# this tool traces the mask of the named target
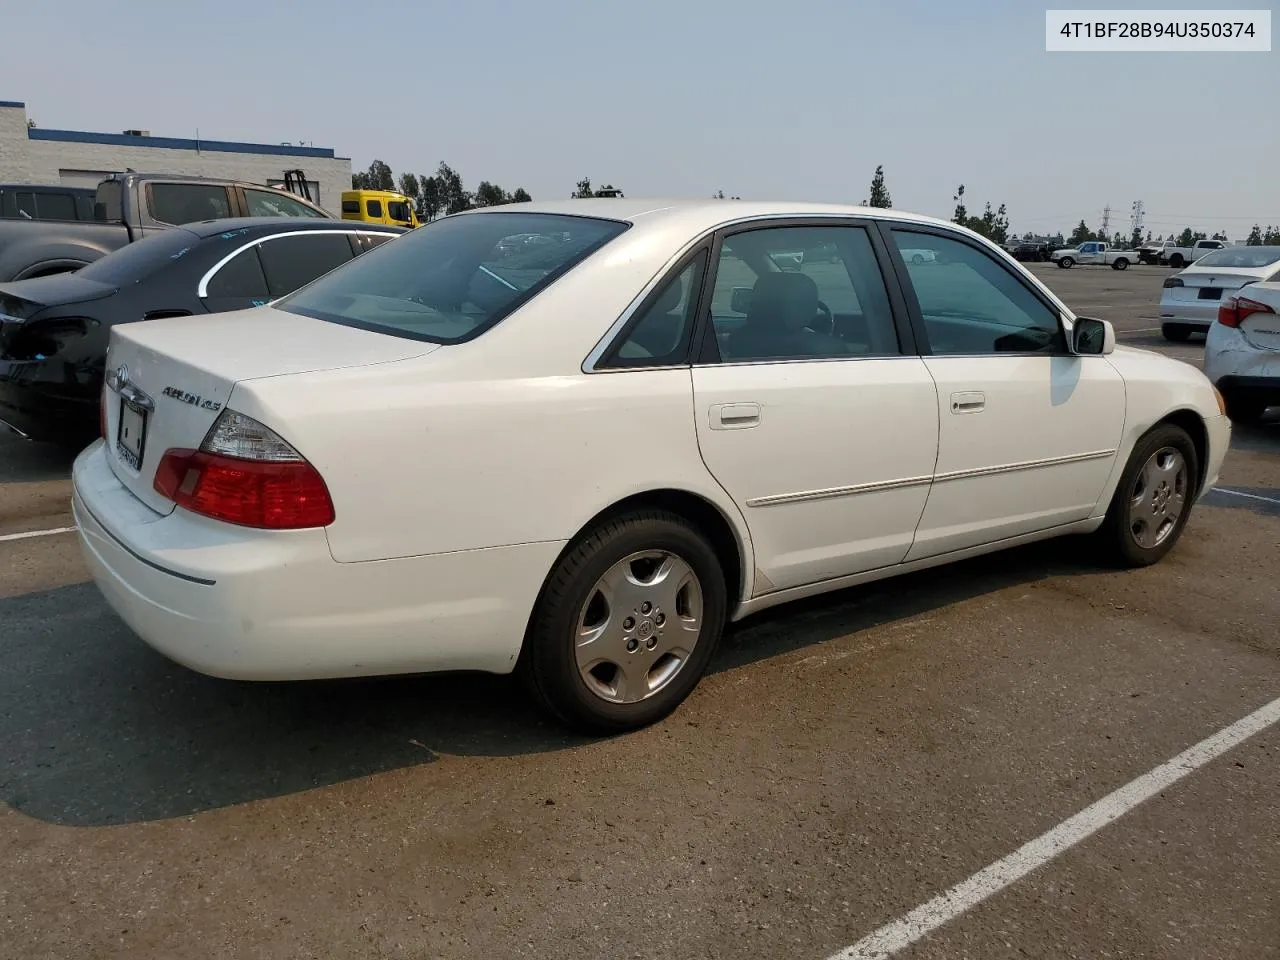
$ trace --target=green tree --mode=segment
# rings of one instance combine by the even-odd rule
[[[1077,246],[1082,243],[1091,241],[1095,239],[1095,235],[1088,227],[1085,221],[1082,219],[1070,235],[1067,242],[1073,246]]]
[[[1254,224],[1247,238],[1246,244],[1252,246],[1258,246],[1263,244],[1263,235],[1259,224]]]
[[[375,159],[370,165],[367,171],[352,175],[352,188],[357,189],[395,191],[395,181],[390,167],[385,162]]]
[[[511,196],[511,202],[529,202],[533,199],[529,193],[522,187],[515,189]]]
[[[446,163],[442,161],[439,165],[435,177],[438,186],[441,208],[445,214],[455,214],[471,208],[473,201],[473,196],[464,189],[462,180],[459,174]]]
[[[33,129],[37,127],[37,125],[34,119],[27,119],[27,125],[28,129]]]
[[[1177,238],[1177,246],[1186,247],[1192,246],[1194,242],[1194,234],[1190,227],[1186,227]]]
[[[1263,245],[1280,245],[1280,229],[1270,225],[1269,224],[1263,237]]]
[[[1143,237],[1141,228],[1135,226],[1129,241],[1131,247],[1136,248],[1143,245]]]
[[[502,205],[511,201],[509,195],[499,186],[486,181],[482,181],[477,187],[474,196],[475,205],[481,207]]]
[[[871,184],[869,199],[867,205],[872,207],[883,208],[890,208],[892,204],[890,194],[885,184],[883,165],[877,165]]]
[[[952,221],[958,224],[964,225],[968,225],[968,217],[964,199],[965,188],[962,183],[958,188],[957,193],[953,196],[953,200],[956,204],[953,216]]]
[[[1229,238],[1225,232],[1218,231],[1211,235],[1211,239],[1227,242]]]
[[[575,190],[571,195],[571,198],[590,198],[595,195],[589,178],[585,178],[577,182]]]
[[[417,204],[419,218],[428,222],[438,217],[443,205],[438,182],[435,177],[419,176],[419,183],[420,189]]]
[[[399,192],[412,200],[416,201],[420,195],[420,184],[417,176],[412,173],[404,173],[399,177],[398,184]]]

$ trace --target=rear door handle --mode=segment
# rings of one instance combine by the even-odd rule
[[[985,408],[985,397],[984,393],[976,391],[960,392],[951,394],[951,412],[956,415],[980,412]]]
[[[743,429],[753,427],[760,423],[760,406],[756,403],[727,403],[712,405],[710,409],[710,425],[712,429]]]

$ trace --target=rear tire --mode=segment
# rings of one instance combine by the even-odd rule
[[[1073,258],[1069,257],[1064,257],[1057,261],[1059,267],[1063,269],[1069,269],[1073,266],[1074,262]]]
[[[1184,265],[1185,260],[1181,254],[1173,254],[1168,260],[1169,265],[1174,268],[1180,268]]]
[[[1170,323],[1166,323],[1162,325],[1162,334],[1165,339],[1172,342],[1184,342],[1189,340],[1192,330],[1187,326],[1182,324]]]
[[[1119,567],[1141,567],[1156,563],[1170,551],[1179,539],[1195,501],[1199,480],[1199,464],[1196,450],[1187,430],[1168,423],[1156,426],[1140,439],[1133,449],[1116,489],[1103,524],[1096,534],[1103,559]]]
[[[698,528],[675,513],[654,509],[629,512],[588,529],[564,554],[547,579],[532,616],[516,671],[535,700],[570,727],[587,734],[613,734],[648,726],[673,712],[695,688],[711,659],[726,622],[728,599],[724,572],[714,549]]]
[[[1118,258],[1113,264],[1113,268],[1117,270],[1125,270],[1129,265],[1129,261],[1125,258]]]

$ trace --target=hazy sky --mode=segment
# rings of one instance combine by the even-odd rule
[[[1242,238],[1255,220],[1280,224],[1280,52],[1241,54],[1045,53],[1044,10],[1070,4],[998,0],[636,0],[623,4],[561,0],[456,4],[389,0],[279,2],[134,0],[116,5],[60,0],[6,5],[0,99],[22,100],[42,127],[112,132],[138,127],[169,135],[269,142],[306,140],[351,157],[355,170],[380,157],[399,172],[430,173],[442,159],[459,170],[468,188],[485,179],[541,197],[568,195],[581,176],[619,186],[630,196],[706,196],[719,189],[748,198],[858,202],[866,197],[874,167],[883,163],[895,207],[949,217],[956,185],[964,182],[971,212],[1004,201],[1016,232],[1066,230],[1083,218],[1096,229],[1104,204],[1112,205],[1112,229],[1127,230],[1130,204],[1141,198],[1156,234],[1189,226]],[[1200,1],[1183,8],[1266,8],[1276,0]],[[1091,1],[1081,7],[1140,8],[1172,5]]]

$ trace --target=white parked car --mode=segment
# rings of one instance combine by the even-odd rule
[[[1165,279],[1159,307],[1163,336],[1170,341],[1185,341],[1194,333],[1208,331],[1217,318],[1220,305],[1248,285],[1280,279],[1280,246],[1234,246],[1209,252],[1192,265]]]
[[[194,670],[235,679],[297,679],[464,669],[521,674],[541,702],[575,727],[599,731],[628,729],[662,718],[688,695],[706,669],[725,623],[783,602],[1057,535],[1091,532],[1121,565],[1153,564],[1177,542],[1193,504],[1215,481],[1231,435],[1218,395],[1199,369],[1149,352],[1119,348],[1106,321],[1075,317],[1044,285],[994,244],[948,221],[829,205],[610,199],[523,204],[462,213],[416,229],[262,309],[117,326],[108,352],[102,438],[74,463],[74,513],[91,573],[112,607],[147,643]],[[831,246],[838,259],[781,270],[770,254]],[[562,238],[503,256],[504,239],[531,233]],[[928,250],[934,263],[914,265],[901,250]]]
[[[1075,248],[1058,249],[1050,253],[1050,260],[1062,269],[1068,269],[1077,264],[1086,265],[1106,265],[1118,270],[1125,270],[1136,258],[1133,250],[1114,248],[1103,242],[1086,242],[1080,244]]]
[[[1253,284],[1225,298],[1219,309],[1217,322],[1208,330],[1203,369],[1225,398],[1229,417],[1239,422],[1252,422],[1261,418],[1268,407],[1280,405],[1280,281]]]

